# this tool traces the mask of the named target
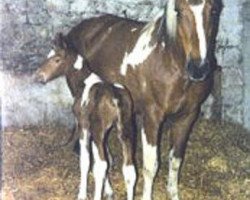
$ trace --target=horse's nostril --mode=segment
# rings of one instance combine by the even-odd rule
[[[197,64],[198,63],[191,60],[187,63],[187,71],[189,75],[189,78],[194,81],[201,81],[205,80],[208,75],[210,72],[211,71],[209,62],[207,61],[202,64],[201,63]]]

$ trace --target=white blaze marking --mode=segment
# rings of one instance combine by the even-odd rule
[[[80,139],[80,175],[81,173],[80,185],[79,190],[78,199],[86,199],[87,197],[87,186],[88,174],[90,163],[90,156],[88,147],[89,139],[89,134],[87,130],[82,130],[83,132],[83,139]]]
[[[157,147],[152,145],[148,144],[144,128],[142,128],[141,133],[143,149],[143,171],[144,183],[143,196],[142,200],[148,200],[152,198],[152,191],[153,181],[158,167],[157,152]]]
[[[178,178],[179,170],[181,163],[181,159],[174,157],[173,152],[174,154],[174,150],[172,148],[169,154],[169,171],[168,180],[168,184],[167,188],[169,193],[171,196],[171,200],[179,200],[178,191]]]
[[[54,56],[55,55],[55,51],[53,50],[51,50],[47,56],[48,59]]]
[[[156,47],[156,43],[152,45],[150,42],[152,38],[152,34],[155,28],[155,24],[158,19],[159,19],[160,15],[157,15],[157,16],[153,21],[146,25],[138,39],[133,49],[130,53],[126,52],[125,53],[120,69],[120,71],[121,75],[125,76],[127,71],[128,65],[131,65],[133,69],[135,69],[137,65],[138,65],[144,62],[155,48]],[[161,15],[163,14],[161,13],[160,13]]]
[[[114,83],[114,86],[121,89],[125,89],[124,86],[118,83]]]
[[[107,162],[103,160],[101,160],[98,150],[98,149],[95,143],[93,141],[92,146],[92,147],[94,159],[93,173],[95,182],[95,189],[94,200],[101,200],[102,198],[102,191],[104,182],[106,175],[107,166]]]
[[[127,192],[127,200],[133,200],[134,194],[134,188],[136,180],[136,174],[135,167],[133,165],[127,166],[128,165],[123,165],[122,171],[123,173],[124,179],[126,184]]]
[[[77,58],[77,59],[74,65],[74,68],[80,70],[83,66],[83,60],[82,56],[78,55]]]
[[[82,96],[81,104],[82,106],[88,104],[89,98],[89,92],[92,86],[97,83],[102,82],[102,81],[99,76],[98,76],[94,73],[92,73],[88,76],[89,77],[84,80],[85,86]]]
[[[167,7],[167,19],[166,21],[167,31],[170,37],[175,38],[176,34],[177,24],[177,12],[175,10],[175,0],[168,0]]]
[[[203,62],[206,57],[207,52],[207,48],[205,32],[203,21],[203,10],[205,5],[205,1],[203,1],[203,3],[199,5],[194,5],[190,6],[191,9],[194,15],[196,23],[196,30],[198,35],[199,43],[200,55]]]

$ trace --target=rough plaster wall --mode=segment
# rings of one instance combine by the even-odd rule
[[[222,96],[222,117],[227,120],[232,119],[237,122],[243,123],[243,86],[244,84],[242,66],[242,42],[241,40],[243,27],[242,20],[241,16],[242,0],[225,0],[224,3],[224,8],[222,12],[221,18],[220,29],[218,37],[217,48],[217,56],[218,62],[222,67],[222,88],[221,92]]]
[[[0,65],[0,69],[5,70],[19,72],[25,72],[36,69],[49,51],[50,41],[56,32],[61,31],[66,32],[72,27],[80,21],[85,18],[102,13],[107,12],[122,16],[126,15],[130,18],[141,20],[149,20],[158,12],[160,7],[164,4],[164,0],[95,0],[2,0],[0,13],[3,20],[0,25],[1,37],[1,48],[0,55],[4,65]],[[244,61],[243,57],[249,58],[248,54],[243,54],[242,36],[243,30],[243,19],[241,13],[244,0],[224,0],[224,9],[222,14],[218,39],[217,57],[219,63],[222,67],[222,78],[221,76],[222,87],[221,92],[222,96],[221,105],[223,118],[229,120],[233,120],[240,123],[250,124],[250,116],[246,117],[248,113],[249,107],[248,102],[250,98],[249,88],[242,86],[246,85],[249,75],[243,73],[244,69],[247,71],[246,65],[247,59]],[[62,103],[71,101],[69,97],[63,91],[67,90],[64,79],[60,81],[53,81],[54,87],[59,89],[50,90],[48,85],[42,88],[24,80],[26,94],[31,95],[29,101],[34,101],[39,96],[45,106],[40,107],[33,105],[37,108],[33,113],[41,113],[45,109],[44,113],[51,113],[47,115],[47,120],[61,119],[60,108],[69,109],[70,103]],[[44,117],[27,114],[27,118],[35,119],[36,123],[44,121]],[[50,106],[51,102],[55,102],[53,98],[61,99],[61,103],[58,100],[58,108]],[[15,115],[15,111],[11,112],[6,109],[5,116]],[[213,101],[212,97],[207,102],[205,108],[209,110],[209,106]],[[32,91],[39,89],[34,95],[27,90],[32,87]],[[3,107],[9,107],[13,104],[10,102]],[[243,31],[247,35],[250,28]],[[54,109],[60,109],[52,115]],[[15,118],[14,122],[19,120]],[[56,98],[55,93],[58,95]]]
[[[242,41],[243,45],[243,66],[244,74],[243,72],[244,82],[244,116],[244,124],[249,130],[250,128],[250,0],[248,0],[243,4],[243,8],[242,12],[244,21],[243,22],[244,28]]]
[[[6,126],[22,127],[32,125],[48,125],[52,124],[65,125],[71,128],[74,124],[73,115],[71,111],[71,106],[73,103],[73,99],[66,85],[66,82],[64,78],[60,78],[56,80],[49,83],[45,86],[41,84],[34,84],[32,78],[28,75],[24,75],[20,77],[14,76],[8,73],[0,73],[1,80],[5,83],[5,87],[1,90],[1,94],[4,96],[3,101],[2,123]]]

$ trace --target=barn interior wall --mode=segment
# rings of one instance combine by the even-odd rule
[[[0,69],[4,74],[14,72],[15,74],[24,73],[26,74],[35,70],[46,56],[50,49],[50,42],[56,32],[61,31],[66,33],[69,29],[85,18],[106,12],[139,20],[150,20],[159,10],[164,4],[164,0],[99,0],[38,0],[34,1],[24,0],[2,0],[0,6],[0,13],[1,17],[0,26],[1,35],[0,40],[1,44],[0,55],[2,62]],[[250,49],[250,41],[246,39],[250,35],[249,8],[249,0],[224,0],[224,8],[222,13],[217,45],[217,56],[219,65],[222,66],[222,71],[219,81],[220,85],[218,94],[222,95],[218,97],[220,115],[226,120],[230,120],[244,125],[250,129],[250,116],[249,112],[250,92],[250,87],[249,80],[250,72],[248,68],[250,61],[249,53]],[[25,115],[27,119],[32,119],[29,123],[34,124],[44,122],[46,117],[48,121],[55,121],[54,118],[62,118],[61,114],[57,114],[58,110],[51,108],[51,102],[66,110],[70,110],[70,102],[73,100],[68,96],[68,92],[63,92],[60,95],[54,88],[60,87],[60,91],[65,90],[61,88],[66,86],[64,80],[54,81],[50,86],[43,89],[44,95],[35,93],[28,91],[37,89],[37,86],[28,81],[27,86],[22,86],[29,96],[28,101],[33,102],[39,96],[39,103],[43,105],[42,108],[34,104],[35,109],[25,108],[20,104],[7,101],[3,108],[5,122],[12,125],[21,120]],[[217,111],[210,108],[214,101],[211,97],[206,103],[204,107],[208,116]],[[15,90],[19,90],[18,85],[9,91],[1,92],[2,97],[8,96],[7,100],[14,98],[7,93],[14,94]],[[22,115],[20,118],[16,117],[13,121],[10,116],[16,112],[10,107],[14,104]],[[46,116],[41,116],[38,114],[45,111],[41,109],[45,109]],[[6,80],[13,80],[13,77]],[[20,96],[15,99],[22,99]],[[5,78],[12,75],[4,76]]]
[[[250,1],[248,0],[243,4],[242,14],[243,16],[243,24],[244,28],[242,41],[243,47],[243,66],[244,74],[243,72],[244,80],[244,115],[243,113],[244,119],[244,126],[249,129],[250,129]]]

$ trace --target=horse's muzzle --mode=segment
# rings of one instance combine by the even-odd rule
[[[204,81],[207,77],[211,71],[211,67],[209,62],[207,59],[204,63],[200,64],[200,62],[195,61],[191,59],[187,64],[187,70],[190,80],[197,82],[202,81]]]

